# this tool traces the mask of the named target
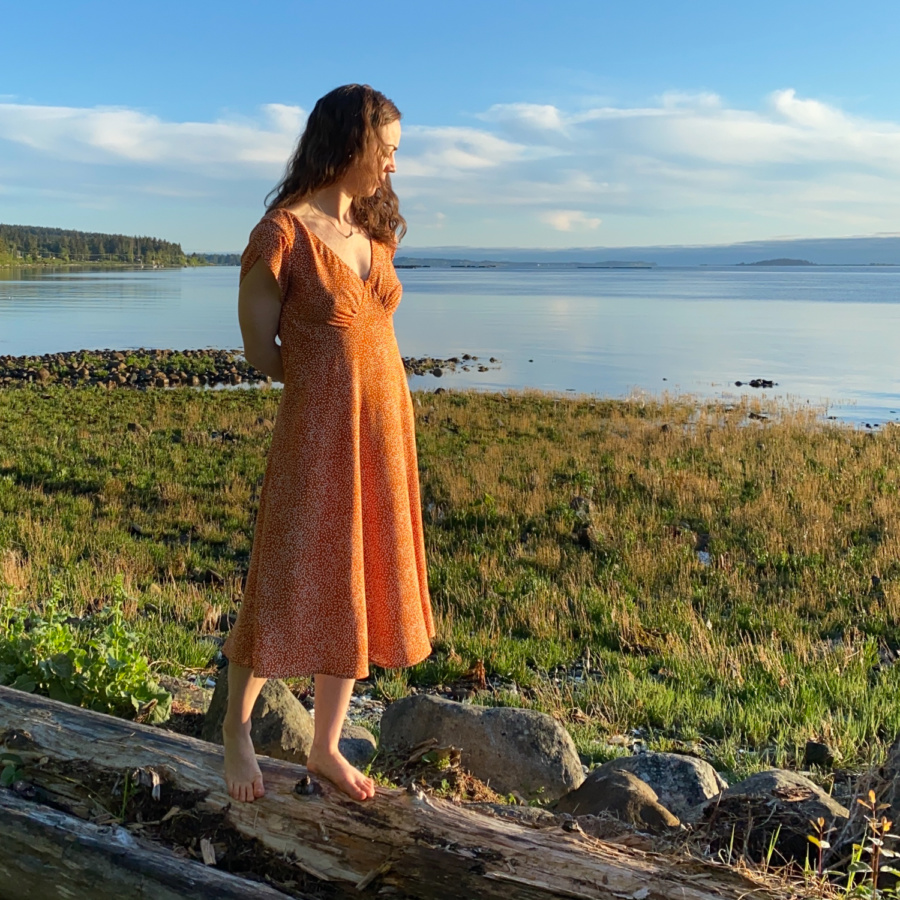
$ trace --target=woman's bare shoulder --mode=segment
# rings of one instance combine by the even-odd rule
[[[314,214],[309,204],[305,201],[300,203],[288,206],[280,207],[269,212],[271,213],[279,213],[285,220],[298,220],[309,229],[314,219]]]

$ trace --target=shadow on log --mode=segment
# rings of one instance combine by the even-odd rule
[[[107,871],[110,894],[136,855],[147,860],[135,877],[163,879],[165,853],[187,855],[223,870],[248,875],[245,894],[216,893],[215,897],[277,897],[280,891],[295,897],[338,898],[381,896],[427,900],[458,900],[462,897],[528,900],[561,900],[565,898],[659,900],[711,900],[784,897],[785,892],[766,887],[724,866],[679,855],[665,856],[606,843],[559,827],[536,829],[414,792],[379,787],[373,801],[355,802],[299,765],[260,757],[267,795],[251,804],[232,802],[223,786],[221,747],[0,686],[0,749],[21,759],[15,803],[5,791],[5,808],[14,809],[19,834],[41,834],[49,844],[75,834],[75,850],[45,870],[49,897],[80,896],[50,890],[67,876],[63,861],[69,856],[98,854],[95,828],[120,823],[141,840],[131,846],[132,860],[127,864],[109,847],[98,870]],[[0,841],[0,871],[21,858],[23,837],[14,842]],[[159,897],[206,897],[197,890],[169,885]],[[182,874],[187,880],[202,862],[187,859]],[[264,895],[263,876],[275,889]],[[54,820],[52,808],[67,815]]]

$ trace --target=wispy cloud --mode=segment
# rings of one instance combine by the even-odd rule
[[[402,140],[402,168],[405,174],[414,178],[458,179],[479,171],[494,170],[535,156],[535,149],[524,143],[504,138],[483,130],[461,127],[427,127],[411,125],[404,129]]]
[[[596,229],[602,222],[601,218],[591,217],[579,210],[552,210],[541,214],[541,219],[557,231],[569,232],[587,229]]]
[[[814,236],[895,230],[900,212],[900,123],[856,116],[835,105],[785,89],[771,93],[754,109],[738,109],[716,94],[668,93],[642,106],[573,104],[569,107],[530,103],[495,104],[473,118],[471,126],[405,124],[395,181],[415,236],[418,225],[424,240],[437,229],[448,243],[542,245],[583,239],[600,244],[728,242],[791,233]],[[137,109],[52,107],[2,102],[0,108],[0,191],[21,198],[56,192],[63,204],[82,194],[91,199],[80,205],[126,206],[136,195],[153,196],[156,203],[187,204],[214,217],[216,205],[231,204],[235,221],[253,221],[264,193],[276,182],[306,118],[303,108],[275,104],[261,107],[256,117],[226,117],[209,122],[171,122]],[[227,246],[237,246],[247,231],[243,228]]]
[[[248,167],[260,167],[264,170],[283,164],[305,119],[303,109],[275,103],[262,107],[260,119],[254,121],[168,122],[140,111],[121,108],[54,107],[0,103],[0,139],[19,144],[52,158],[97,165],[125,163],[174,169],[202,167],[209,176],[246,176]]]

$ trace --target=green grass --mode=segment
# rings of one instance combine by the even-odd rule
[[[685,398],[617,402],[526,393],[507,396],[452,392],[414,395],[430,580],[438,630],[435,657],[401,674],[375,670],[381,694],[395,698],[413,686],[446,683],[482,659],[489,673],[515,680],[520,691],[478,701],[533,706],[564,719],[584,757],[598,761],[612,754],[607,738],[639,728],[650,748],[699,750],[732,777],[769,765],[800,766],[806,739],[825,739],[844,768],[877,759],[900,729],[900,628],[900,432],[865,433],[819,420],[808,409],[766,408],[767,421],[749,420],[750,400],[731,409]],[[254,517],[279,391],[117,391],[53,386],[0,390],[0,598],[39,611],[55,595],[76,616],[110,598],[120,577],[129,625],[141,634],[155,671],[173,674],[210,665],[219,615],[235,609],[249,557]],[[575,665],[588,650],[596,673],[582,684],[553,683],[553,667]],[[594,542],[588,550],[574,539],[573,529],[589,527]],[[697,546],[709,552],[709,565],[698,558]]]

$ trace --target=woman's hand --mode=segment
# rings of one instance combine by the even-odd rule
[[[278,332],[282,300],[280,288],[273,274],[264,261],[260,258],[246,274],[240,283],[238,310],[239,322],[244,344],[244,356],[251,365],[276,381],[283,383],[284,375],[280,348],[275,339]]]

